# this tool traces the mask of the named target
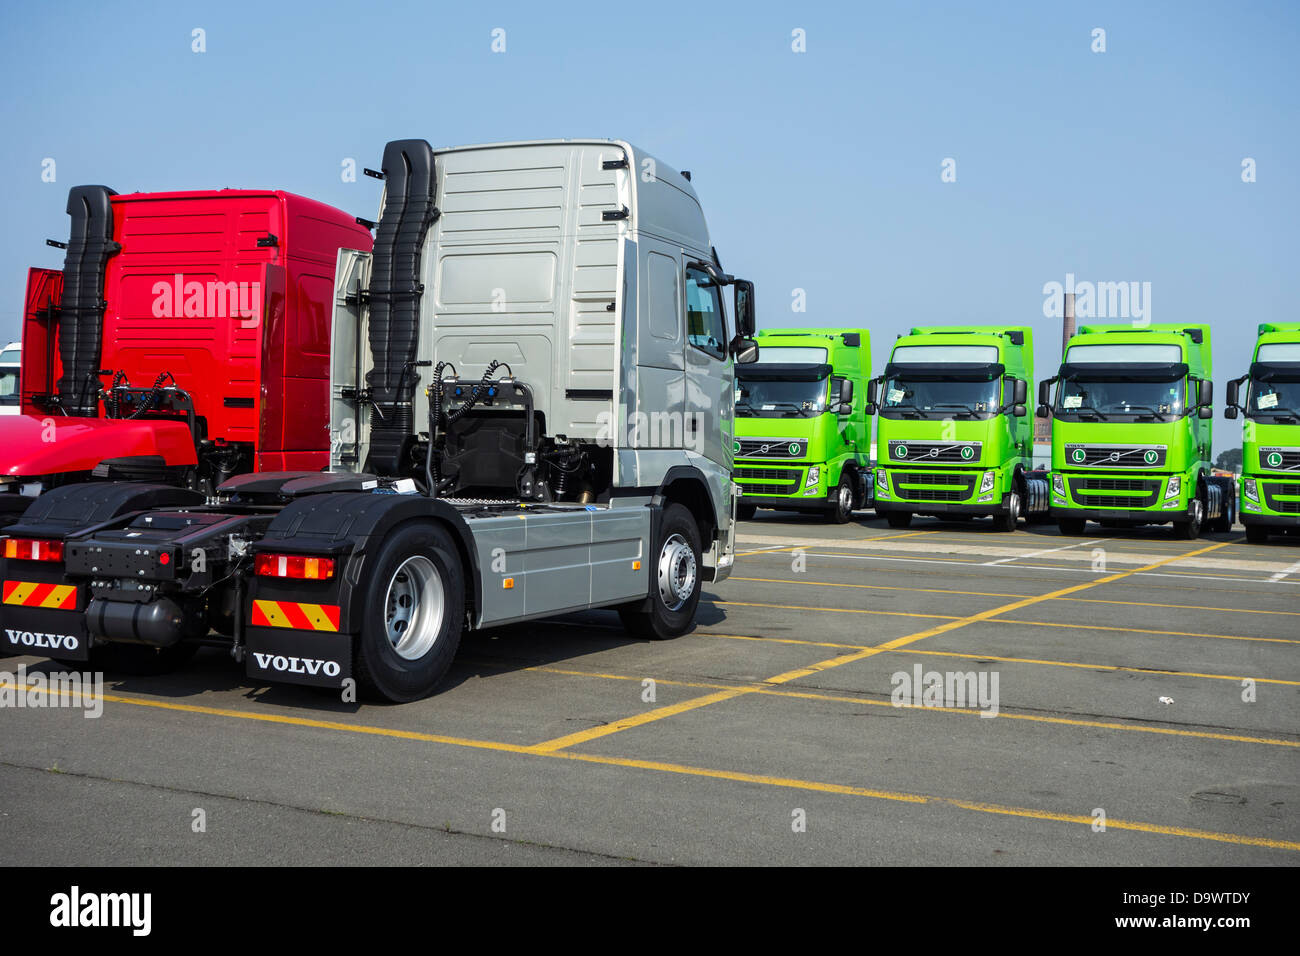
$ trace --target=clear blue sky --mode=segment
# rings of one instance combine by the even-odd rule
[[[240,186],[284,187],[374,219],[381,184],[340,181],[342,159],[376,167],[387,139],[422,136],[436,145],[561,136],[628,138],[674,166],[691,170],[725,267],[758,282],[759,325],[840,325],[872,328],[877,368],[896,334],[915,323],[1006,322],[1036,326],[1039,370],[1049,375],[1059,358],[1059,324],[1043,315],[1043,285],[1073,272],[1080,280],[1151,282],[1151,320],[1212,323],[1217,384],[1245,371],[1257,321],[1295,317],[1300,243],[1300,5],[1293,2],[733,4],[566,3],[562,4],[322,3],[86,3],[9,5],[0,46],[0,171],[4,173],[0,336],[16,336],[27,265],[61,266],[61,254],[42,242],[67,236],[67,188],[92,181],[125,191]],[[1238,428],[1219,419],[1219,448],[1238,444]],[[956,159],[957,182],[941,183],[941,162]],[[206,53],[191,52],[192,29],[206,30]],[[1257,182],[1241,182],[1244,157],[1257,162]],[[506,30],[506,53],[492,53],[492,29]],[[45,157],[57,162],[57,182],[41,182]],[[806,290],[807,312],[790,310],[796,288]],[[1091,51],[1096,27],[1106,30],[1106,53]],[[794,29],[806,32],[806,53],[791,52]]]

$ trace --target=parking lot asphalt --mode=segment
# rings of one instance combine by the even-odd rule
[[[622,632],[616,614],[603,610],[468,635],[443,689],[430,699],[400,706],[346,703],[327,691],[254,683],[220,650],[204,650],[181,671],[161,677],[107,677],[103,716],[89,720],[76,708],[0,708],[0,857],[10,864],[299,863],[516,864],[1293,865],[1300,860],[1300,552],[1294,539],[1247,546],[1241,531],[1178,542],[1167,528],[1100,529],[1076,539],[1043,524],[1000,535],[984,520],[950,524],[921,518],[902,532],[864,512],[847,525],[762,510],[742,525],[732,578],[705,588],[694,631],[676,640],[647,643]],[[0,658],[2,671],[55,669],[48,661]]]

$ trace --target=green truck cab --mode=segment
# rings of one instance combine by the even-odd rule
[[[1070,340],[1058,376],[1040,383],[1038,416],[1052,418],[1051,512],[1064,535],[1082,535],[1089,519],[1111,528],[1172,523],[1177,537],[1197,538],[1203,527],[1216,531],[1231,530],[1235,500],[1231,481],[1211,475],[1213,396],[1210,328],[1206,325],[1127,325],[1091,325],[1082,327]],[[1053,405],[1050,386],[1058,384]]]
[[[820,512],[829,520],[842,524],[869,501],[870,428],[865,385],[871,374],[869,331],[862,329],[789,329],[758,332],[759,361],[736,367],[734,454],[734,479],[743,491],[737,507],[737,518],[751,519],[757,507]]]
[[[1300,529],[1300,323],[1259,324],[1254,359],[1248,374],[1228,384],[1225,417],[1232,419],[1244,414],[1239,512],[1249,541],[1257,544],[1266,540],[1269,534]],[[1248,383],[1245,405],[1240,404],[1241,386]]]
[[[897,339],[883,375],[869,384],[868,404],[878,406],[874,508],[894,528],[905,528],[915,514],[957,519],[975,516],[991,516],[998,531],[1014,531],[1020,517],[1047,514],[1047,481],[1031,474],[1033,448],[1032,423],[1026,405],[1033,372],[1032,330],[1027,327],[955,326],[947,327],[917,327]]]

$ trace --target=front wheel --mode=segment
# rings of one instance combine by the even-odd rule
[[[445,675],[456,653],[464,620],[464,571],[459,554],[448,532],[436,525],[420,523],[401,527],[389,535],[379,547],[369,579],[355,595],[364,602],[361,632],[353,655],[358,686],[370,694],[394,702],[409,702],[432,694]]]
[[[1020,518],[1021,500],[1019,493],[1014,491],[1008,495],[1006,512],[993,515],[993,522],[994,530],[1000,532],[1012,532],[1016,530]]]
[[[887,523],[890,528],[900,529],[904,529],[910,526],[912,519],[912,513],[908,512],[894,511],[890,511],[885,513]]]
[[[1086,526],[1086,519],[1080,518],[1058,518],[1058,526],[1061,534],[1067,536],[1083,536]]]
[[[1204,506],[1202,501],[1198,498],[1193,500],[1189,517],[1185,520],[1174,523],[1174,533],[1176,538],[1184,540],[1193,540],[1200,537],[1204,513]]]
[[[846,523],[851,520],[853,514],[855,493],[853,488],[852,475],[846,470],[842,474],[838,487],[832,497],[830,507],[827,513],[827,520],[833,523],[840,524]]]
[[[671,503],[663,511],[657,540],[651,552],[654,562],[649,599],[620,607],[619,614],[625,628],[638,637],[657,640],[679,637],[690,628],[701,595],[701,552],[700,533],[693,516],[682,504]]]

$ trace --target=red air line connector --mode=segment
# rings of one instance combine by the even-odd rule
[[[4,540],[4,558],[13,559],[58,562],[64,561],[64,542],[59,540],[48,540],[13,538],[9,538]]]
[[[315,557],[269,553],[260,553],[255,556],[255,574],[259,576],[320,580],[332,578],[335,568],[334,559],[325,557]]]

